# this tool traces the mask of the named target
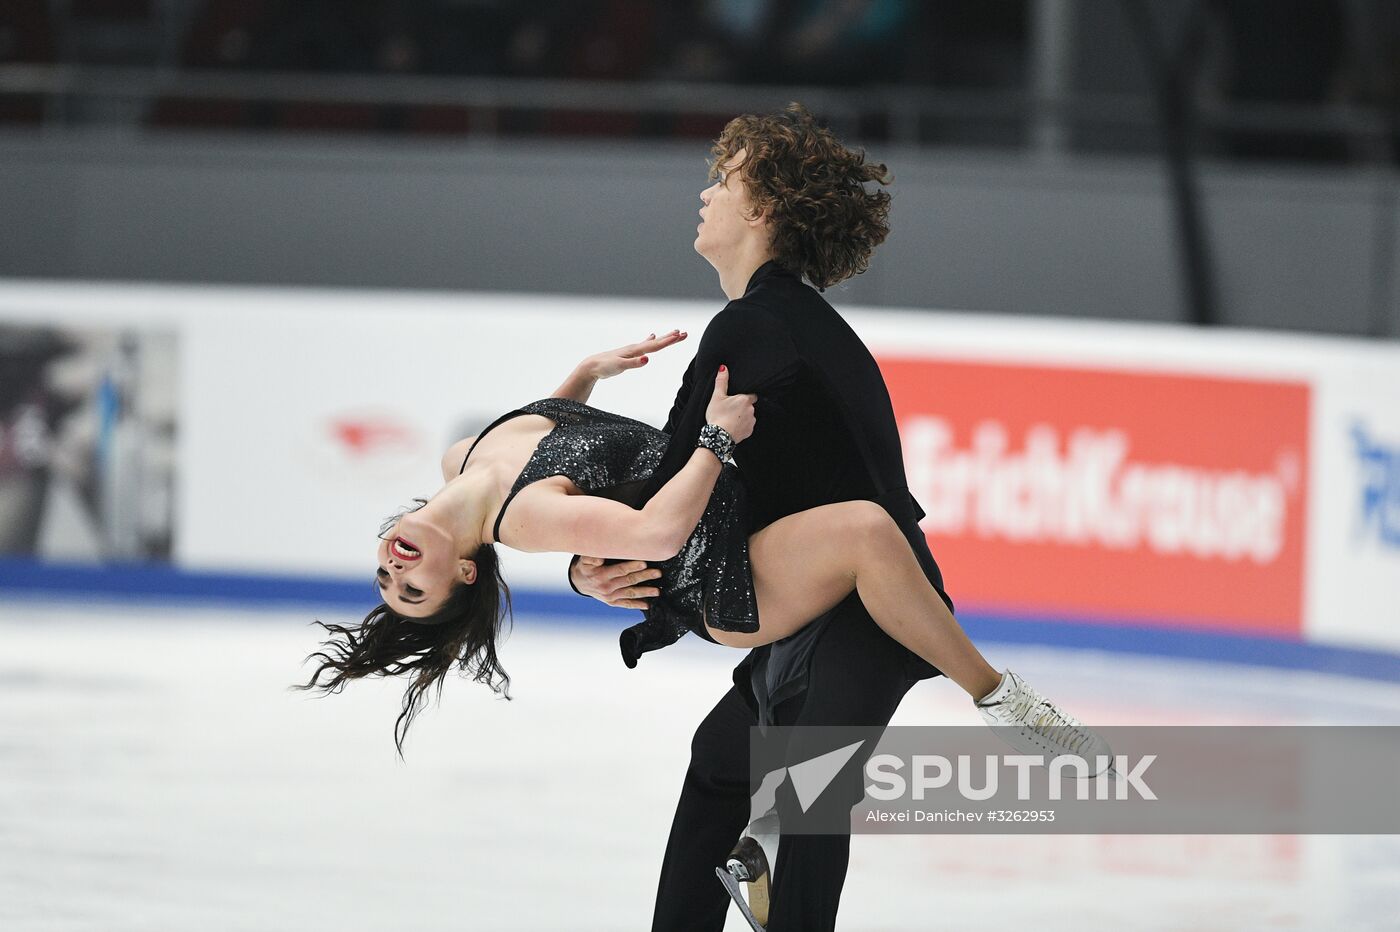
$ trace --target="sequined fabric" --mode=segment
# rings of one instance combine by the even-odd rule
[[[541,440],[508,494],[506,502],[527,485],[551,476],[564,475],[586,494],[625,500],[631,483],[640,483],[650,476],[660,462],[668,438],[664,433],[643,423],[568,399],[548,398],[528,404],[514,413],[543,415],[556,423],[556,427]]]
[[[705,637],[704,619],[715,629],[748,633],[757,632],[759,625],[747,544],[746,497],[735,466],[728,462],[722,469],[699,523],[674,558],[649,564],[661,568],[660,595],[652,600],[644,621],[625,630],[619,639],[625,665],[635,667],[640,654],[672,644],[690,630]],[[530,403],[514,413],[544,415],[557,425],[542,439],[513,486],[501,510],[502,516],[517,492],[533,482],[556,475],[567,476],[581,491],[640,507],[641,488],[659,464],[669,439],[665,433],[644,423],[568,399],[550,398]]]

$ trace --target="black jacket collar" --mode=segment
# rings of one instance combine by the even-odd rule
[[[775,276],[785,276],[789,278],[795,278],[795,274],[782,266],[775,260],[769,260],[756,269],[745,288],[745,295],[764,281]]]

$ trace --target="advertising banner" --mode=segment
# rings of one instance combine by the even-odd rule
[[[1389,353],[1341,353],[1323,360],[1318,372],[1319,414],[1314,431],[1318,462],[1328,478],[1315,489],[1313,511],[1314,538],[1317,542],[1309,602],[1310,636],[1346,644],[1359,645],[1382,643],[1400,651],[1400,352]]]
[[[1296,637],[1302,626],[1308,478],[1309,386],[1301,383],[1079,368],[996,364],[881,356],[879,361],[896,407],[911,490],[928,514],[922,525],[962,608],[1004,613],[1199,626]]]
[[[173,546],[176,421],[175,409],[176,343],[173,332],[126,327],[0,324],[0,556],[92,563],[169,560]]]

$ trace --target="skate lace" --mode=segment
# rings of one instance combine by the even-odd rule
[[[1014,697],[1010,704],[1012,718],[1057,746],[1066,749],[1072,754],[1081,755],[1094,737],[1074,718],[1058,710],[1034,690],[1026,689],[1023,693]]]

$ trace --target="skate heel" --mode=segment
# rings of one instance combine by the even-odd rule
[[[765,851],[760,843],[750,836],[744,836],[739,840],[726,863],[726,868],[735,879],[747,884],[747,902],[754,919],[766,927],[769,907],[770,869]]]
[[[770,909],[770,889],[772,873],[770,865],[770,849],[775,858],[777,845],[776,814],[772,814],[751,824],[730,853],[723,867],[715,867],[715,873],[753,932],[765,932]],[[769,843],[765,846],[762,840],[766,838]]]

